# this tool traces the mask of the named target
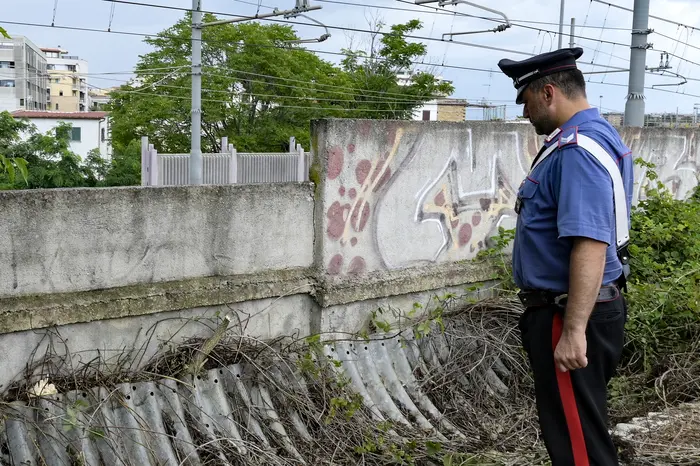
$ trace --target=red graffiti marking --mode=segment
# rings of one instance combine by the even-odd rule
[[[339,189],[339,194],[341,197],[345,195],[345,187],[343,186],[342,185]]]
[[[343,263],[343,257],[341,254],[337,254],[332,257],[329,263],[328,268],[328,273],[332,275],[338,275],[341,271]]]
[[[393,146],[396,140],[397,128],[396,126],[393,126],[387,130],[387,137],[386,141],[387,145]]]
[[[348,193],[350,198],[354,200],[357,195],[357,192],[355,188],[351,188]]]
[[[351,215],[350,221],[355,231],[359,232],[363,231],[369,218],[370,210],[369,204],[364,199],[360,199],[357,203]],[[360,209],[362,210],[360,215]]]
[[[357,255],[351,262],[348,268],[348,274],[353,275],[357,275],[363,273],[366,269],[366,264],[365,260],[361,257]]]
[[[371,129],[371,123],[367,121],[362,123],[361,123],[359,128],[359,132],[361,136],[366,137],[370,135]]]
[[[435,196],[434,201],[435,205],[439,207],[442,207],[445,203],[445,196],[443,191],[441,191]]]
[[[364,159],[359,162],[356,168],[356,179],[360,185],[364,184],[364,183],[367,178],[372,167],[371,161]]]
[[[350,242],[352,247],[356,246],[356,245],[358,241],[356,237],[352,237]]]
[[[458,226],[460,222],[459,219],[455,219],[451,221],[451,227],[454,229]]]
[[[458,237],[459,239],[459,247],[463,247],[468,244],[471,239],[472,235],[472,230],[471,225],[467,224],[463,224],[459,231]]]
[[[477,226],[480,224],[481,220],[481,214],[480,212],[476,212],[472,217],[472,222],[473,226]]]
[[[328,179],[332,180],[338,177],[342,171],[343,167],[344,159],[344,154],[342,148],[338,146],[334,146],[329,150],[328,159]]]
[[[347,147],[348,152],[352,154],[353,153],[354,153],[356,148],[355,144],[349,144]]]
[[[345,226],[346,216],[351,207],[350,204],[341,205],[338,201],[335,201],[328,210],[327,215],[328,222],[327,233],[331,239],[337,240],[342,236]]]

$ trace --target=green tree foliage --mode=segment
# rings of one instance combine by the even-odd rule
[[[344,49],[346,57],[342,62],[343,70],[349,75],[355,95],[355,108],[367,109],[367,112],[354,113],[354,118],[380,118],[403,119],[410,118],[414,110],[424,102],[438,96],[447,96],[453,92],[452,84],[445,82],[438,82],[434,75],[426,72],[412,72],[410,84],[402,85],[397,81],[397,75],[412,71],[412,62],[425,54],[427,50],[426,44],[409,42],[405,37],[422,28],[420,21],[412,20],[406,23],[391,26],[389,34],[383,35],[379,41],[372,40],[368,51]],[[380,32],[384,24],[380,22],[375,29]]]
[[[26,120],[13,118],[10,112],[0,112],[0,152],[4,159],[15,164],[22,174],[22,180],[16,179],[11,169],[0,175],[0,189],[39,188],[52,188],[90,186],[98,186],[106,171],[106,163],[96,150],[92,152],[85,163],[70,150],[71,124],[59,123],[55,129],[46,134],[39,133],[34,125]]]
[[[299,38],[290,26],[249,22],[203,28],[202,129],[202,147],[205,152],[217,151],[220,138],[225,135],[240,151],[284,151],[290,136],[309,147],[309,120],[328,117],[405,118],[422,103],[436,94],[451,93],[450,84],[437,84],[433,75],[417,72],[413,82],[405,87],[397,85],[397,72],[409,69],[412,60],[425,53],[425,45],[408,42],[404,36],[422,27],[415,19],[404,25],[391,26],[391,31],[367,52],[347,51],[347,58],[339,67],[294,44]],[[124,152],[131,142],[145,134],[161,153],[188,153],[190,146],[191,79],[189,65],[191,53],[189,15],[173,26],[146,41],[155,51],[142,56],[137,66],[137,80],[112,93],[112,135],[115,152]],[[216,17],[205,15],[204,22],[216,21]]]

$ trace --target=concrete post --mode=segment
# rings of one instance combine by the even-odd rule
[[[289,152],[292,153],[295,151],[296,141],[295,137],[293,136],[291,136],[289,140]]]
[[[238,162],[238,155],[237,151],[231,143],[229,146],[230,160],[229,169],[228,180],[230,184],[237,184]]]
[[[191,38],[192,58],[192,81],[191,112],[191,149],[189,163],[189,184],[202,184],[203,178],[202,170],[203,164],[201,149],[201,84],[202,76],[201,72],[202,56],[201,50],[202,46],[202,23],[201,0],[192,0],[192,34]]]
[[[220,151],[220,153],[227,153],[229,144],[228,143],[228,137],[225,136],[221,138]]]
[[[562,49],[563,45],[563,40],[564,20],[565,0],[561,0],[560,11],[560,21],[559,25],[558,44],[558,49]]]
[[[149,145],[147,136],[142,136],[141,141],[141,185],[145,187],[148,183],[148,164],[150,160],[148,154],[149,156]]]
[[[634,5],[630,62],[629,85],[625,113],[624,126],[633,126],[640,127],[644,126],[645,104],[644,88],[645,82],[647,39],[649,33],[648,29],[649,11],[649,0],[635,0]]]
[[[159,186],[158,171],[158,154],[156,149],[151,146],[149,153],[150,162],[149,183],[150,186]]]
[[[297,182],[304,182],[306,179],[306,173],[305,152],[303,148],[300,144],[297,149],[298,150],[297,173]]]
[[[570,37],[570,41],[569,46],[570,48],[574,48],[575,44],[575,23],[576,25],[575,17],[571,17]]]

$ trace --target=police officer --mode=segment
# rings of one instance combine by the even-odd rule
[[[543,146],[534,160],[529,173],[519,188],[515,209],[518,215],[513,254],[513,273],[525,310],[519,322],[523,346],[528,355],[534,377],[538,415],[544,441],[554,466],[618,465],[617,451],[608,432],[607,384],[614,374],[622,352],[627,308],[623,294],[627,265],[627,245],[633,182],[632,156],[615,129],[587,101],[584,77],[575,62],[583,53],[582,48],[570,48],[542,54],[522,61],[501,60],[498,67],[512,80],[517,91],[516,103],[524,105],[524,117],[528,118],[539,135],[546,135]]]

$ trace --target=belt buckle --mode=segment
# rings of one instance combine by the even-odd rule
[[[568,298],[568,294],[566,293],[559,295],[554,298],[554,304],[560,307],[564,307],[561,303],[562,301],[567,299]]]

